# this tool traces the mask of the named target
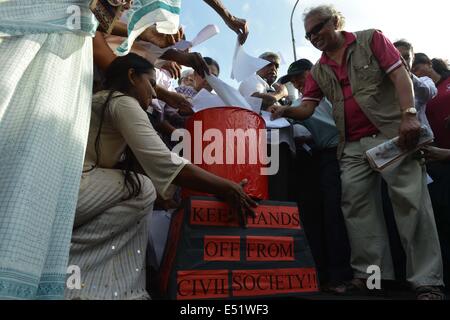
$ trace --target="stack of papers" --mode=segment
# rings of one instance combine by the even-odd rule
[[[286,119],[287,118],[279,118],[275,120],[271,120],[271,113],[266,111],[261,111],[261,115],[264,120],[265,120],[266,126],[268,128],[275,129],[279,129],[283,128],[288,127],[291,125]]]

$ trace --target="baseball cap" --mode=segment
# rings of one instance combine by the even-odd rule
[[[287,75],[284,76],[280,78],[279,83],[284,84],[290,81],[291,77],[296,75],[301,74],[306,71],[312,69],[313,65],[309,60],[305,59],[301,59],[294,62],[289,66]]]

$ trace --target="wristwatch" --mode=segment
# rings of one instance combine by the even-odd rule
[[[402,113],[403,115],[408,114],[413,115],[417,115],[417,109],[414,107],[410,107],[412,108],[409,108],[405,110],[404,109]]]

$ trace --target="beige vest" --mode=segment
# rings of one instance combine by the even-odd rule
[[[376,59],[371,50],[372,37],[375,29],[355,32],[357,40],[348,47],[346,56],[347,62],[349,80],[351,85],[353,95],[355,99],[368,119],[378,128],[381,133],[389,138],[392,138],[398,135],[401,118],[400,106],[394,85],[385,72],[380,67]],[[341,86],[331,67],[317,62],[312,69],[312,76],[318,84],[324,95],[329,99],[333,106],[333,115],[340,134],[340,142],[338,148],[338,159],[342,156],[343,149],[345,145],[345,129],[344,100]]]

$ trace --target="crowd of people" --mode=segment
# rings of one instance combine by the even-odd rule
[[[171,150],[174,146],[171,136],[193,113],[193,98],[203,90],[214,92],[205,75],[220,76],[220,64],[212,57],[202,57],[199,53],[176,49],[173,45],[185,38],[182,27],[176,34],[163,34],[153,25],[141,33],[128,54],[119,57],[113,52],[128,36],[125,18],[116,24],[111,35],[99,31],[88,1],[60,0],[38,6],[29,0],[26,7],[7,0],[0,3],[0,251],[0,299],[148,299],[159,294],[146,281],[148,265],[149,217],[153,210],[167,210],[180,206],[179,186],[215,195],[228,203],[236,215],[252,215],[258,199],[253,199],[243,191],[247,181],[233,182],[205,171]],[[304,15],[306,38],[323,54],[317,64],[303,58],[291,64],[286,75],[279,77],[280,56],[272,52],[262,52],[259,58],[267,61],[267,65],[241,83],[238,89],[243,98],[260,98],[262,110],[271,112],[273,118],[286,117],[291,125],[279,130],[279,141],[268,141],[269,152],[276,143],[279,150],[279,171],[269,178],[269,200],[298,202],[302,221],[317,268],[321,290],[338,294],[371,293],[366,284],[370,266],[379,266],[382,280],[395,280],[408,282],[419,300],[442,300],[450,279],[450,72],[446,61],[415,52],[406,39],[392,43],[381,31],[373,29],[355,32],[344,31],[345,17],[332,6],[319,6],[307,10]],[[394,164],[383,170],[375,170],[364,155],[366,151],[398,136],[398,146],[407,154]],[[240,43],[244,44],[249,34],[247,21],[231,14],[219,0],[204,0],[237,35]],[[63,19],[55,19],[71,5],[79,5],[83,18],[79,30],[68,30]],[[76,265],[81,269],[82,288],[70,289],[66,287],[68,265]],[[422,127],[435,136],[433,144],[418,147]],[[297,89],[299,99],[293,99],[287,84]],[[123,0],[124,9],[133,8],[130,0]]]

